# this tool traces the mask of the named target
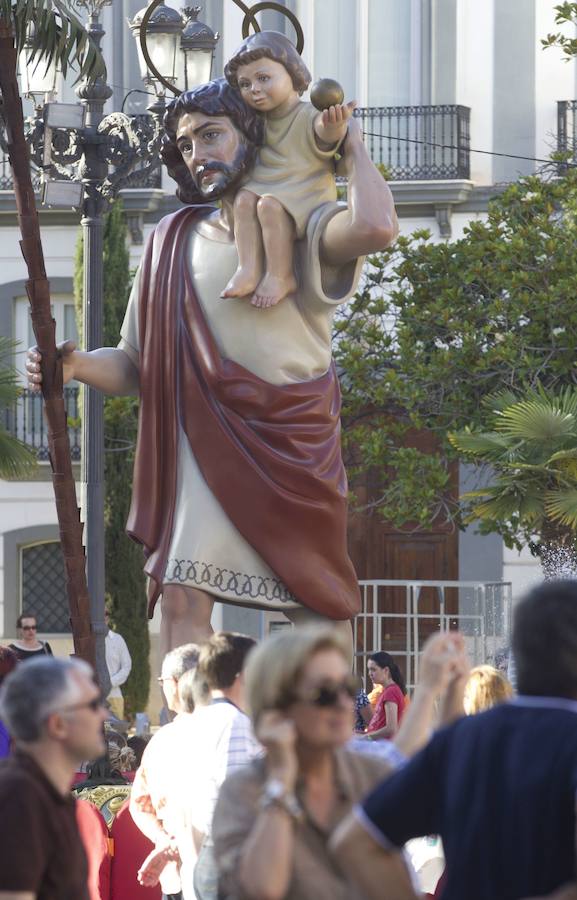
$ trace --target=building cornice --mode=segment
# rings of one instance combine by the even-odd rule
[[[419,181],[391,181],[390,186],[400,218],[437,218],[442,236],[450,238],[450,225],[453,212],[472,213],[486,212],[491,199],[503,192],[507,185],[476,185],[471,180],[457,180]],[[156,188],[126,189],[120,193],[126,211],[132,242],[136,244],[142,243],[144,224],[155,224],[164,216],[182,207],[175,195]],[[81,213],[77,210],[59,210],[42,208],[37,197],[39,215],[41,227],[76,226],[80,225]],[[0,191],[0,227],[15,227],[17,223],[15,198],[12,191]]]

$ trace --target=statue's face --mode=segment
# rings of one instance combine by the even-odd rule
[[[274,110],[281,111],[289,100],[298,100],[298,95],[293,85],[292,78],[287,69],[280,63],[266,57],[239,67],[237,74],[238,87],[245,102],[251,107],[261,112],[269,113]]]
[[[244,171],[244,165],[248,152],[248,148],[243,136],[227,116],[209,116],[200,112],[184,113],[179,121],[176,138],[178,148],[200,194],[208,200],[217,199],[239,184]]]

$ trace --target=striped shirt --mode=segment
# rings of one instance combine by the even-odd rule
[[[190,821],[194,828],[209,837],[211,833],[213,816],[220,789],[226,777],[263,753],[262,748],[254,736],[250,719],[236,706],[223,698],[219,698],[210,705],[197,710],[195,718],[196,745],[193,759],[188,760],[195,774],[195,794],[190,806]]]

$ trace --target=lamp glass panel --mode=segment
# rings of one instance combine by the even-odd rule
[[[141,77],[143,81],[148,81],[149,75],[147,64],[143,54],[138,33],[138,31],[135,35],[138,57],[138,59]]]
[[[37,57],[31,62],[29,50],[23,50],[20,55],[19,60],[22,94],[40,94],[51,93],[55,91],[57,72],[57,68],[55,63],[47,63],[46,58],[40,59]]]
[[[147,47],[154,66],[163,77],[169,80],[174,79],[176,74],[176,58],[180,35],[177,33],[168,34],[164,33],[151,33],[147,38]]]
[[[213,54],[212,49],[190,49],[179,52],[177,86],[182,89],[189,90],[206,83],[210,81],[212,68]]]

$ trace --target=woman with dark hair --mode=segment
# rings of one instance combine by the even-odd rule
[[[50,646],[48,642],[38,640],[37,635],[37,623],[36,616],[30,613],[22,613],[17,620],[18,639],[8,646],[16,655],[20,661],[23,661],[45,655],[52,656],[53,654]]]
[[[389,653],[382,651],[373,653],[369,657],[367,669],[373,684],[382,684],[383,690],[378,699],[374,713],[367,727],[366,737],[370,740],[385,739],[392,739],[398,730],[406,705],[406,699],[407,691],[403,677],[398,666]]]
[[[0,646],[0,685],[15,667],[18,663],[18,658],[14,652],[9,648]],[[10,736],[3,722],[0,719],[0,759],[9,755],[11,741]]]

